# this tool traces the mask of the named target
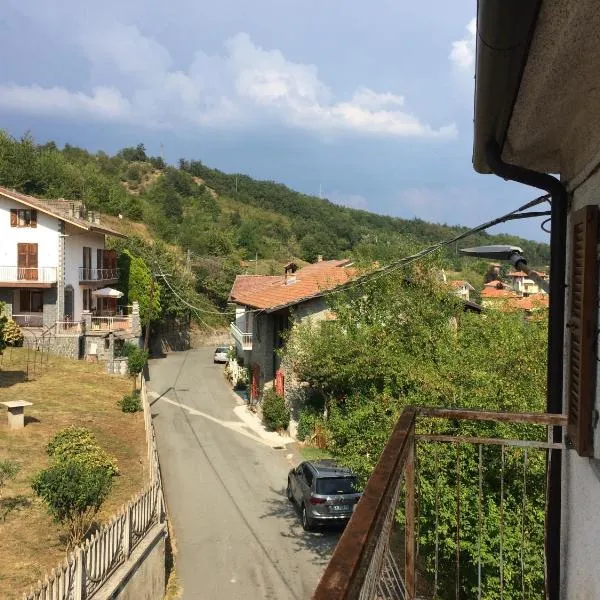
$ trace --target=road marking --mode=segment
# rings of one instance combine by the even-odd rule
[[[176,401],[166,396],[152,391],[148,391],[148,395],[153,398],[158,399],[178,407],[194,415],[199,416],[230,430],[235,432],[254,441],[262,444],[272,449],[280,449],[282,444],[273,444],[255,435],[242,430],[248,426],[242,421],[225,421]]]

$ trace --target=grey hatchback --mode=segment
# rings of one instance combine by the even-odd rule
[[[296,503],[301,512],[302,525],[305,530],[310,531],[318,523],[347,521],[351,516],[357,503],[361,496],[356,477],[350,469],[337,466],[335,462],[328,460],[304,462],[288,473],[287,496],[290,501]]]

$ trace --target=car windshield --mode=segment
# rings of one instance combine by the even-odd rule
[[[228,348],[224,347],[220,347],[216,349],[216,353],[226,353],[228,352]]]
[[[346,494],[351,494],[358,493],[357,481],[355,477],[344,476],[346,477],[341,477],[319,478],[316,483],[316,493],[325,495]]]

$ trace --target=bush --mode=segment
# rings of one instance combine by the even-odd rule
[[[86,428],[72,426],[58,432],[47,445],[47,453],[58,463],[64,463],[71,462],[104,469],[112,476],[120,474],[116,458],[110,456],[99,444],[94,434]]]
[[[136,347],[129,351],[128,358],[128,371],[130,375],[134,376],[138,374],[143,370],[146,363],[148,359],[148,352],[142,349]]]
[[[3,334],[6,345],[11,346],[18,347],[22,346],[24,340],[24,336],[20,328],[16,322],[10,319],[6,321],[3,330]]]
[[[2,498],[2,491],[7,481],[14,479],[20,470],[20,466],[16,462],[8,460],[0,460],[0,501]]]
[[[48,510],[56,521],[68,527],[68,550],[81,542],[93,524],[93,519],[108,495],[112,485],[111,475],[107,469],[88,464],[70,461],[58,463],[40,472],[33,480],[32,485],[33,491],[46,502]]]
[[[133,352],[139,348],[136,344],[129,342],[124,342],[121,347],[119,351],[118,355],[122,357],[129,357],[129,355]]]
[[[142,406],[139,393],[140,392],[136,391],[131,394],[125,396],[117,402],[123,412],[128,413],[133,413],[137,412],[142,411]]]
[[[314,411],[309,409],[303,409],[299,415],[297,433],[297,437],[299,441],[304,441],[312,436],[315,430],[315,427],[320,418],[318,414]]]
[[[287,429],[290,419],[290,411],[285,402],[284,398],[276,394],[274,390],[268,390],[263,394],[262,407],[262,411],[264,420],[268,427],[274,430],[282,430]]]

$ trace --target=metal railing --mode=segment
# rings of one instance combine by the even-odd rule
[[[100,281],[105,281],[118,280],[119,278],[120,272],[118,268],[97,268],[79,267],[79,282]]]
[[[244,332],[239,329],[236,324],[232,322],[230,325],[230,330],[233,336],[240,344],[243,350],[252,350],[252,333]]]
[[[144,413],[144,421],[146,432],[148,468],[148,485],[127,504],[106,524],[95,534],[67,555],[66,560],[23,596],[24,600],[90,600],[100,593],[103,586],[115,572],[117,568],[128,560],[132,552],[157,525],[164,526],[166,515],[156,443],[150,408],[145,387],[145,381],[141,378],[141,397]]]
[[[43,326],[43,313],[24,313],[22,314],[12,314],[11,318],[15,323],[21,327],[34,327],[38,328]]]
[[[81,333],[84,329],[84,325],[83,321],[74,321],[67,320],[63,321],[56,321],[56,334],[68,334]]]
[[[0,266],[0,282],[5,283],[24,283],[28,282],[47,283],[57,283],[57,269],[54,267],[35,267]]]
[[[91,317],[91,324],[90,331],[106,331],[129,330],[132,326],[132,319],[131,315],[125,315],[123,316],[107,316]]]
[[[563,450],[562,444],[552,442],[553,428],[566,426],[566,416],[541,413],[518,413],[409,407],[404,409],[367,483],[362,497],[334,552],[313,596],[313,600],[413,600],[417,598],[484,598],[543,597],[546,580],[544,569],[544,518],[546,503],[546,466],[553,452]]]

